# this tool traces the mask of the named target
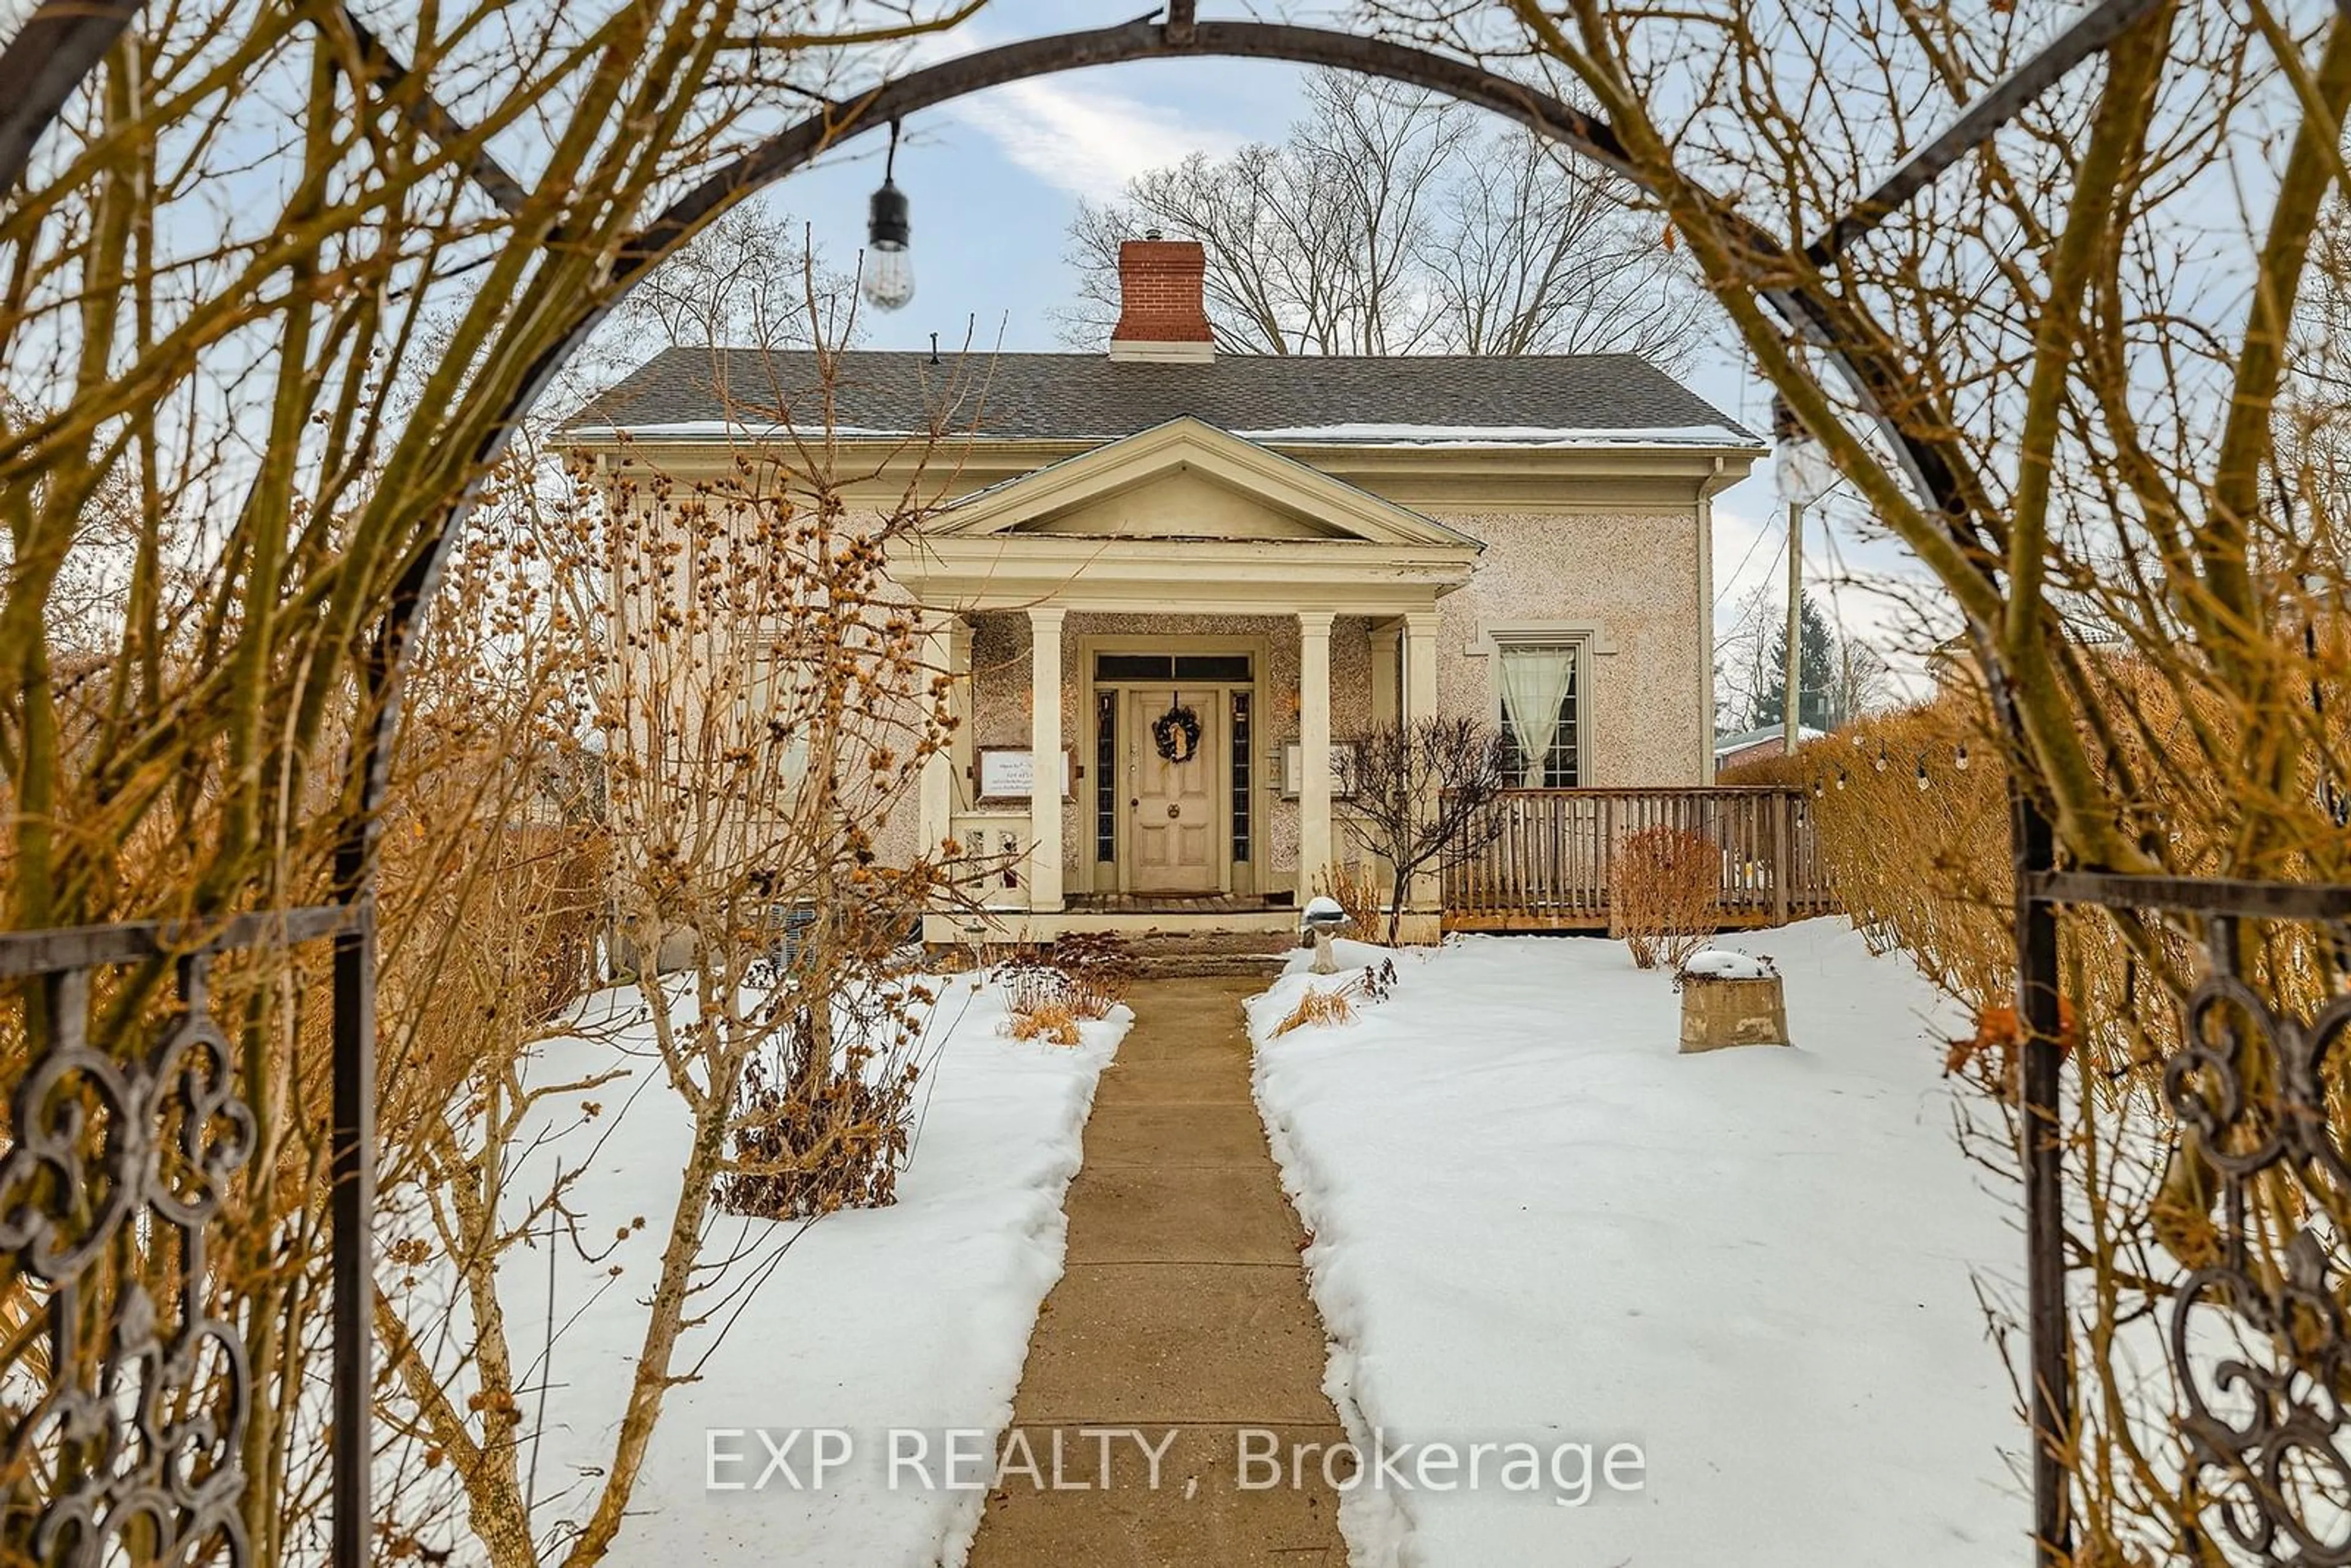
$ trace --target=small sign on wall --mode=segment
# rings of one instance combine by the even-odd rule
[[[1030,748],[985,747],[977,748],[977,798],[982,801],[1027,800],[1032,797],[1035,782],[1034,753]],[[1074,753],[1066,747],[1061,754],[1061,793],[1063,800],[1073,799]]]
[[[1354,795],[1358,752],[1353,743],[1333,742],[1330,747],[1331,795],[1334,799],[1351,799]],[[1283,799],[1295,800],[1301,795],[1303,774],[1301,742],[1293,740],[1284,743],[1281,755],[1280,793]]]

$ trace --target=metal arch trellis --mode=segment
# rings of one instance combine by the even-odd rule
[[[87,1072],[127,1126],[124,1150],[152,1154],[152,1116],[168,1094],[235,1121],[201,1062],[219,1060],[204,1023],[203,965],[214,951],[329,937],[335,941],[333,1169],[335,1461],[333,1562],[352,1568],[369,1560],[369,1221],[372,1207],[374,964],[370,829],[383,798],[402,656],[473,499],[469,493],[441,518],[434,542],[397,586],[360,672],[381,716],[355,745],[362,808],[337,853],[337,905],[243,918],[183,958],[183,1018],[145,1058],[73,1039],[17,1086],[15,1128],[37,1125],[42,1094],[64,1071]],[[1511,119],[1637,183],[1641,179],[1609,125],[1534,88],[1433,51],[1325,29],[1273,23],[1197,20],[1195,0],[1172,0],[1165,18],[1041,37],[975,53],[892,79],[852,100],[829,104],[712,174],[619,248],[604,291],[534,363],[476,455],[486,468],[563,365],[625,292],[719,212],[844,140],[978,90],[1081,67],[1167,57],[1257,57],[1342,68],[1443,93]],[[2051,825],[2021,789],[2011,797],[2021,1006],[2028,1040],[2023,1075],[2036,1561],[2053,1565],[2071,1556],[2064,1450],[2071,1374],[2065,1333],[2056,910],[2067,902],[2341,919],[2351,890],[2100,876],[2055,871]],[[1800,255],[1817,268],[1873,230],[2057,82],[2147,15],[2158,0],[2095,0],[2032,57],[1976,100],[1811,244],[1742,225],[1759,255]],[[43,0],[0,56],[0,193],[14,190],[38,138],[141,9],[138,0]],[[1785,324],[1835,365],[1932,508],[1964,536],[1981,526],[1940,451],[1886,414],[1897,388],[1834,338],[1829,296],[1797,282],[1764,293]],[[169,956],[181,936],[150,925],[0,935],[0,978],[36,977],[64,1001],[100,966]],[[48,1507],[89,1531],[109,1527],[105,1511],[174,1510],[172,1539],[194,1543],[237,1479],[232,1466],[208,1470],[193,1490],[155,1491],[156,1471],[143,1461],[97,1499],[58,1495]],[[2310,1442],[2312,1416],[2302,1412],[2249,1435],[2208,1425],[2189,1434],[2199,1458],[2241,1477],[2284,1443]],[[106,1375],[173,1376],[186,1364],[152,1342],[152,1314],[134,1301],[114,1315]],[[2309,1025],[2260,1015],[2270,1040],[2320,1057],[2346,1024],[2336,1007]],[[163,1194],[134,1161],[144,1202],[199,1249],[208,1206]],[[398,81],[406,69],[345,5],[334,12],[377,81]],[[28,1268],[43,1255],[47,1219],[0,1213],[0,1240]],[[513,210],[522,187],[485,155],[467,172],[499,208]],[[424,134],[444,141],[464,130],[428,94],[410,111]],[[2256,1486],[2252,1530],[2288,1531]],[[5,1168],[69,1155],[26,1140]],[[234,1137],[204,1151],[206,1171],[225,1170],[237,1155]],[[80,1247],[46,1254],[69,1285]],[[1987,670],[1999,670],[1983,627],[1975,629]],[[166,1435],[141,1426],[133,1448]],[[2349,1552],[2302,1561],[2351,1563]],[[2016,728],[1996,681],[2002,721]]]

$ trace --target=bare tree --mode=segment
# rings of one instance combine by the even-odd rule
[[[794,1223],[844,1206],[888,1203],[909,1145],[929,996],[893,968],[893,955],[935,888],[935,862],[883,865],[873,841],[946,737],[942,681],[921,662],[917,616],[883,589],[884,547],[914,525],[915,507],[851,508],[827,440],[816,434],[703,480],[580,463],[569,486],[527,486],[500,509],[515,534],[472,567],[494,579],[482,619],[535,632],[542,706],[568,718],[547,736],[558,778],[592,780],[603,900],[630,961],[625,988],[600,998],[585,1030],[573,1019],[511,1020],[496,990],[442,1059],[468,1064],[460,1086],[415,1106],[424,1129],[409,1211],[431,1243],[417,1251],[446,1278],[443,1295],[385,1293],[376,1317],[400,1385],[386,1414],[443,1458],[462,1493],[467,1529],[498,1568],[599,1563],[619,1537],[671,1388],[693,1379],[799,1233]],[[590,1288],[633,1303],[635,1335],[624,1402],[577,1473],[540,1493],[533,1457],[548,1436],[529,1393],[569,1350],[549,1294],[544,1315],[516,1312],[514,1250],[529,1244],[615,1276]],[[571,1190],[598,1142],[647,1112],[680,1123],[674,1195],[624,1225],[577,1200]],[[528,931],[507,929],[487,946],[533,952]]]
[[[1834,619],[1808,591],[1802,601],[1800,647],[1800,719],[1805,727],[1833,731],[1888,705],[1896,695],[1890,664],[1875,645]],[[1785,601],[1779,588],[1765,583],[1741,596],[1732,625],[1716,639],[1719,727],[1732,731],[1767,727],[1782,722],[1785,680]]]
[[[1081,347],[1102,343],[1118,313],[1118,244],[1154,231],[1200,241],[1206,250],[1207,309],[1221,349],[1238,353],[1324,354],[1633,352],[1675,367],[1696,347],[1703,299],[1663,240],[1662,224],[1629,207],[1630,187],[1573,162],[1544,140],[1516,128],[1488,131],[1454,101],[1319,70],[1305,78],[1306,112],[1279,145],[1252,144],[1222,160],[1199,154],[1134,178],[1119,202],[1081,204],[1069,233],[1083,304],[1063,313],[1063,337]]]
[[[1493,802],[1507,784],[1502,739],[1491,727],[1469,718],[1428,717],[1371,727],[1353,739],[1353,793],[1343,820],[1351,840],[1386,867],[1391,883],[1386,941],[1396,943],[1415,876],[1457,866],[1491,843],[1503,826]]]
[[[854,277],[826,267],[803,225],[756,201],[732,210],[704,229],[632,291],[617,309],[611,345],[641,357],[649,346],[719,346],[764,350],[807,349],[820,340],[841,341],[854,319],[851,306]]]

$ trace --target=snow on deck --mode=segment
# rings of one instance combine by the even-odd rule
[[[1507,1490],[1490,1451],[1478,1488],[1356,1489],[1342,1510],[1356,1567],[1480,1568],[1504,1563],[1813,1568],[1897,1561],[1908,1568],[1995,1568],[2024,1554],[2030,1511],[2002,1455],[2023,1446],[2004,1369],[1986,1338],[1970,1273],[2015,1274],[2014,1196],[1988,1189],[1957,1147],[1936,1032],[1957,1032],[1949,1009],[1901,957],[1873,957],[1840,922],[1814,921],[1731,943],[1777,959],[1796,1046],[1677,1055],[1678,1000],[1666,974],[1634,970],[1621,944],[1588,938],[1466,938],[1429,954],[1399,954],[1396,995],[1344,1026],[1266,1038],[1309,980],[1294,971],[1252,1006],[1259,1102],[1306,1226],[1313,1294],[1333,1338],[1328,1386],[1360,1444],[1528,1445],[1544,1458],[1541,1484]],[[1612,1490],[1603,1466],[1618,1445],[1636,1447],[1641,1469],[1621,1457]],[[1343,943],[1343,961],[1362,963],[1377,950]]]

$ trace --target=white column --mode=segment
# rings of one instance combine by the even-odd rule
[[[948,745],[952,768],[951,803],[955,810],[968,810],[976,795],[976,698],[971,663],[972,630],[970,623],[958,616],[949,622],[946,632],[946,671],[954,684],[949,694],[949,711],[956,722]]]
[[[951,682],[945,703],[952,727],[944,747],[926,759],[920,783],[920,826],[924,853],[934,853],[953,832],[953,820],[958,800],[964,798],[961,769],[970,751],[969,630],[959,618],[950,616],[931,621],[925,626],[923,662],[925,686],[943,674]]]
[[[1371,669],[1371,722],[1375,727],[1395,725],[1399,719],[1399,650],[1402,633],[1400,622],[1393,621],[1373,626],[1370,638]]]
[[[1061,607],[1034,607],[1029,611],[1032,642],[1030,689],[1033,780],[1030,798],[1030,829],[1033,849],[1029,864],[1029,909],[1038,913],[1063,909],[1062,803],[1060,774],[1062,747],[1062,685],[1061,638],[1065,612]]]
[[[1405,619],[1405,679],[1406,713],[1413,722],[1437,716],[1437,655],[1439,616],[1435,611],[1408,614]],[[1438,912],[1442,895],[1438,874],[1433,870],[1425,870],[1414,877],[1406,892],[1406,909],[1419,913]]]
[[[1326,868],[1332,859],[1331,743],[1330,686],[1332,612],[1301,610],[1300,727],[1301,759],[1298,896],[1301,904],[1311,895],[1314,878]]]
[[[1405,617],[1405,715],[1414,721],[1437,716],[1437,649],[1439,616],[1436,611],[1411,613]],[[1490,723],[1494,715],[1482,716]]]

